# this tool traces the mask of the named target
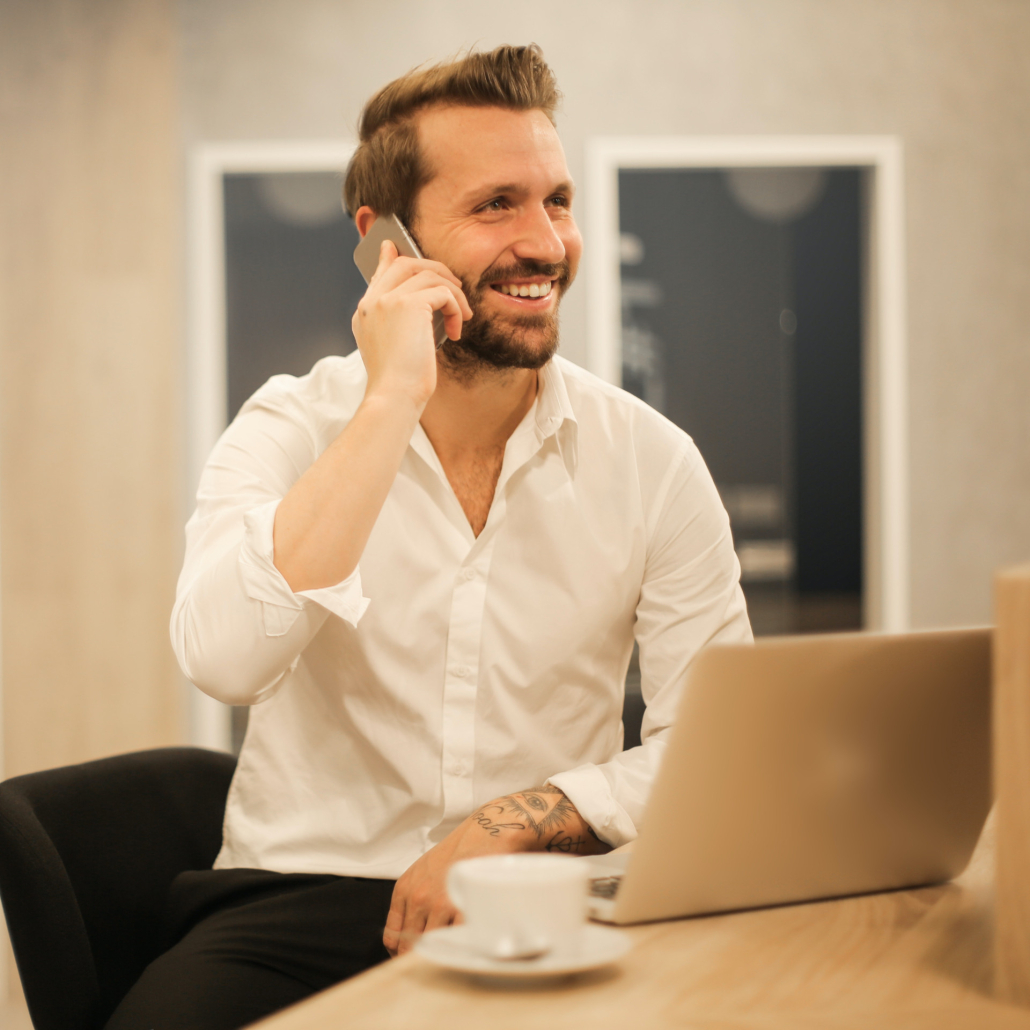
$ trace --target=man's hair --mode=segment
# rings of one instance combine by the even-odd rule
[[[360,206],[367,205],[378,215],[396,214],[410,228],[413,219],[415,199],[419,191],[433,176],[420,150],[415,115],[432,105],[494,106],[518,111],[540,109],[554,123],[554,112],[561,98],[554,75],[536,44],[525,46],[501,46],[489,52],[470,52],[450,62],[417,68],[388,84],[366,103],[359,121],[359,145],[347,169],[343,191],[346,210],[352,218]]]

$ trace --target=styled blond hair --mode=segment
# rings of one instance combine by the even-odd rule
[[[345,208],[351,217],[365,204],[379,215],[397,214],[408,227],[412,224],[416,194],[432,177],[420,150],[415,115],[431,105],[493,106],[515,110],[542,110],[553,123],[555,110],[561,98],[554,75],[536,44],[525,46],[500,46],[489,52],[470,52],[454,61],[418,68],[386,85],[366,103],[359,121],[359,145],[348,167],[343,190]]]

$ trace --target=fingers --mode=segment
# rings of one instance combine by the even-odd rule
[[[446,287],[441,285],[424,291],[421,295],[429,305],[431,311],[439,311],[443,314],[446,328],[450,338],[456,340],[460,337],[463,321],[471,317],[471,312],[463,295],[459,292],[457,297]]]
[[[452,340],[457,341],[461,336],[463,320],[469,316],[460,315],[451,313],[444,313],[444,325],[447,336]]]
[[[428,915],[424,929],[426,931],[448,926],[455,922],[455,920],[458,915],[457,911],[451,904],[441,904],[434,908]]]
[[[385,272],[393,263],[399,255],[396,247],[391,240],[384,240],[381,245],[378,265],[369,282],[370,286],[378,281]]]
[[[423,258],[399,257],[395,245],[390,241],[384,241],[381,248],[379,263],[370,283],[379,286],[385,291],[394,288],[403,281],[421,272],[433,272],[454,285],[460,290],[462,285],[460,279],[443,263]]]
[[[411,950],[416,940],[426,931],[449,925],[454,922],[457,912],[445,894],[436,893],[432,896],[409,895],[402,883],[398,882],[395,888],[383,935],[383,944],[392,957],[402,955]]]
[[[402,955],[411,950],[415,940],[425,931],[430,912],[430,908],[424,899],[411,898],[405,908],[403,924],[399,935],[397,954]]]
[[[392,957],[397,954],[403,928],[405,905],[404,895],[399,883],[395,887],[392,898],[391,905],[387,918],[383,936],[383,944]]]
[[[419,309],[426,313],[419,318],[425,318],[439,310],[443,316],[445,328],[450,338],[456,340],[460,338],[463,322],[473,317],[467,300],[461,290],[449,283],[442,282],[433,272],[405,281],[399,288],[374,296],[371,286],[366,295],[359,303],[351,322],[352,330],[359,345],[363,343],[368,326],[374,325],[399,327],[405,324]],[[431,319],[427,318],[424,324],[426,332],[430,330]]]
[[[461,288],[461,280],[446,266],[437,261],[414,258],[399,258],[396,247],[388,240],[384,240],[375,274],[369,282],[368,299],[373,300],[393,292],[406,294],[438,284],[442,281],[452,292],[460,310],[462,319],[472,318],[472,309]]]
[[[424,931],[429,913],[430,906],[412,890],[411,881],[403,876],[395,885],[383,935],[383,945],[393,957],[403,954],[410,950],[415,939]]]
[[[376,321],[384,318],[396,325],[396,318],[404,318],[395,307],[394,301],[409,304],[413,301],[425,301],[429,314],[440,310],[448,337],[454,340],[460,339],[462,323],[472,317],[472,310],[463,292],[460,279],[440,262],[398,256],[396,246],[390,241],[382,241],[379,263],[352,321],[352,329],[360,347],[362,340],[362,323],[379,311]]]
[[[460,284],[456,285],[450,281],[440,282],[440,276],[433,270],[424,270],[403,281],[393,289],[393,293],[399,296],[409,295],[423,291],[431,291],[437,288],[444,288],[449,291],[457,304],[460,317],[464,319],[470,318],[472,314],[471,308],[461,288]]]

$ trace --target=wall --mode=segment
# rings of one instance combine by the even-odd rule
[[[178,680],[167,633],[181,533],[179,522],[180,199],[174,6],[170,0],[4,0],[0,44],[2,82],[0,185],[0,526],[2,549],[4,743],[6,776],[181,739]]]
[[[548,8],[511,8],[462,0],[368,4],[336,0],[181,0],[186,144],[201,140],[351,136],[362,101],[377,87],[421,61],[444,57],[466,45],[537,41],[542,45],[567,97],[560,128],[574,176],[583,181],[584,141],[599,134],[884,133],[902,137],[906,156],[910,364],[913,623],[920,625],[987,621],[990,617],[989,574],[993,567],[1030,554],[1030,85],[1030,6],[1020,0],[685,0],[641,3],[571,0]],[[585,291],[579,285],[566,300],[563,349],[574,360],[585,361]]]
[[[4,0],[0,8],[0,442],[0,595],[3,603],[0,774],[8,776],[125,751],[179,742],[182,737],[179,682],[166,631],[180,549],[180,232],[179,133],[174,6],[171,0]],[[4,933],[0,931],[0,1022],[28,1027]],[[9,985],[13,1008],[3,1007]]]

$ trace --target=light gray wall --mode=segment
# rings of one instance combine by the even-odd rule
[[[585,139],[598,134],[887,133],[903,138],[906,158],[910,363],[913,622],[920,625],[978,622],[990,619],[990,576],[996,566],[1030,556],[1030,64],[1030,4],[1022,0],[681,0],[677,2],[571,0],[555,5],[491,5],[463,0],[358,3],[347,0],[180,0],[186,144],[204,140],[336,137],[351,135],[362,103],[378,86],[422,61],[440,59],[469,44],[540,42],[566,96],[560,127],[573,175],[582,182]],[[563,351],[573,360],[585,360],[584,289],[570,293],[564,314]]]

